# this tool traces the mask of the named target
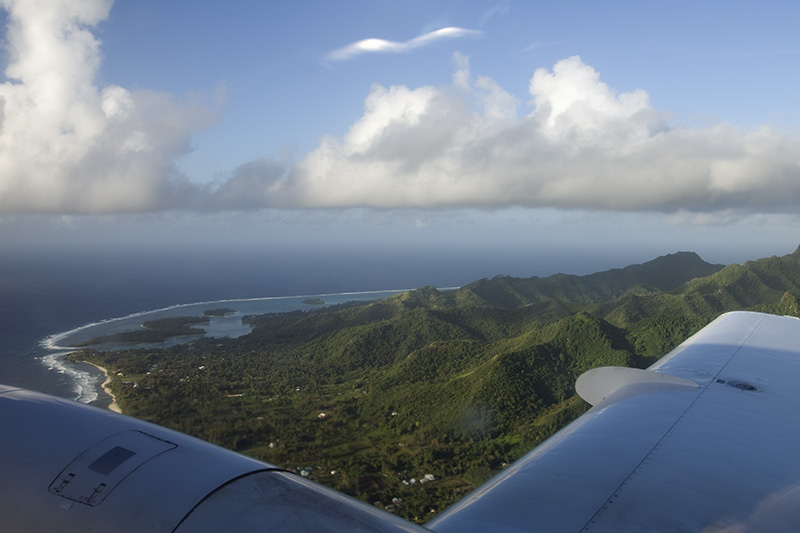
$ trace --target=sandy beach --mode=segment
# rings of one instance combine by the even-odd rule
[[[105,379],[102,385],[103,390],[111,399],[111,401],[107,408],[108,409],[115,412],[120,413],[122,412],[116,400],[115,396],[112,392],[109,386],[111,378],[106,368],[90,362],[86,361],[82,361],[83,363],[88,364],[97,368],[103,372]]]

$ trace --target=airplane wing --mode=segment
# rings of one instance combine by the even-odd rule
[[[438,532],[485,531],[795,531],[800,522],[800,319],[737,311],[722,316],[647,370],[615,368],[594,369],[580,378],[575,388],[594,408],[425,526]],[[103,410],[15,388],[0,386],[0,527],[13,531],[423,531],[427,530],[275,467],[157,426]]]
[[[603,368],[588,372],[577,381],[576,388],[595,407],[426,526],[439,532],[490,531],[707,531],[800,531],[800,319],[746,312],[724,314],[647,370]]]

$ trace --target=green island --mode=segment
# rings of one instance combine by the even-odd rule
[[[191,327],[195,325],[209,324],[209,317],[182,316],[184,317],[171,317],[145,321],[142,325],[142,329],[121,332],[110,335],[96,337],[73,345],[77,347],[84,347],[107,343],[127,343],[134,344],[163,342],[169,338],[179,336],[201,335],[205,333],[203,329]]]
[[[308,298],[304,300],[303,299],[303,303],[309,305],[313,305],[320,306],[325,304],[325,303],[322,299],[318,298]]]
[[[230,315],[236,313],[235,309],[229,308],[216,308],[214,309],[210,309],[203,312],[203,317],[222,317]]]
[[[593,367],[611,365],[647,367],[724,311],[744,309],[797,316],[800,311],[800,249],[792,254],[725,266],[707,263],[694,253],[680,252],[645,263],[584,276],[558,275],[548,277],[483,279],[450,292],[425,287],[377,301],[301,311],[246,317],[254,331],[237,339],[201,339],[171,348],[116,351],[79,351],[70,357],[106,366],[112,378],[110,385],[124,413],[187,433],[291,470],[422,524],[587,410],[588,406],[574,394],[576,377]]]

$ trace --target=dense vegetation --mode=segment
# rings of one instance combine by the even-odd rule
[[[208,317],[222,317],[231,314],[235,313],[235,309],[229,308],[214,308],[216,309],[211,309],[203,311],[203,316]]]
[[[254,331],[238,339],[201,339],[170,349],[79,353],[74,358],[95,361],[111,370],[113,388],[125,413],[182,431],[289,469],[422,523],[586,410],[587,406],[573,393],[576,377],[592,367],[610,365],[647,366],[725,310],[746,309],[797,315],[800,310],[800,250],[794,254],[728,266],[710,265],[691,253],[672,254],[644,264],[581,277],[561,275],[526,279],[499,277],[445,292],[426,287],[371,303],[247,317]]]
[[[202,335],[206,331],[192,326],[210,323],[208,317],[183,316],[181,317],[169,317],[147,321],[142,324],[142,329],[121,332],[109,335],[97,337],[75,344],[74,347],[83,347],[106,343],[124,343],[137,344],[160,343],[171,337],[181,336]]]

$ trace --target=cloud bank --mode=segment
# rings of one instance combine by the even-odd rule
[[[729,212],[796,213],[800,204],[800,140],[767,127],[746,131],[724,123],[700,129],[671,124],[666,113],[653,107],[645,90],[618,92],[602,81],[598,72],[576,55],[532,72],[525,103],[488,77],[472,74],[467,57],[456,54],[452,83],[439,87],[373,86],[366,98],[363,112],[343,137],[324,136],[317,147],[294,164],[264,159],[244,163],[221,182],[201,186],[182,178],[173,160],[187,151],[192,133],[213,121],[213,112],[162,93],[111,86],[98,88],[95,77],[100,61],[100,44],[91,30],[109,14],[110,0],[0,0],[8,13],[6,82],[0,85],[0,213],[108,213],[165,210],[229,211],[266,209],[393,208],[501,208],[512,207],[710,213]],[[368,49],[402,51],[463,31],[444,29],[404,43],[355,43],[339,56],[344,59]]]
[[[101,60],[100,43],[90,30],[108,17],[111,0],[1,0],[0,4],[8,13],[6,82],[0,85],[0,212],[108,213],[152,210],[174,206],[198,193],[177,172],[173,159],[188,150],[191,133],[212,121],[213,113],[199,106],[180,103],[171,95],[146,90],[133,92],[115,85],[99,88],[94,81]]]
[[[404,53],[440,40],[480,35],[481,31],[454,27],[447,27],[423,34],[406,42],[398,42],[375,38],[361,40],[328,53],[324,58],[328,61],[340,61],[347,60],[366,53]]]
[[[645,90],[619,93],[601,81],[598,72],[576,56],[561,60],[550,69],[537,68],[529,82],[529,100],[525,106],[489,77],[471,75],[467,58],[457,55],[452,84],[446,87],[373,87],[365,102],[364,113],[342,138],[327,137],[283,178],[267,180],[263,195],[270,205],[315,208],[362,206],[380,208],[421,207],[425,208],[470,207],[499,208],[513,206],[634,211],[715,211],[733,209],[767,212],[796,212],[800,201],[800,141],[766,127],[747,132],[723,123],[705,129],[670,125],[666,113],[654,109]]]

